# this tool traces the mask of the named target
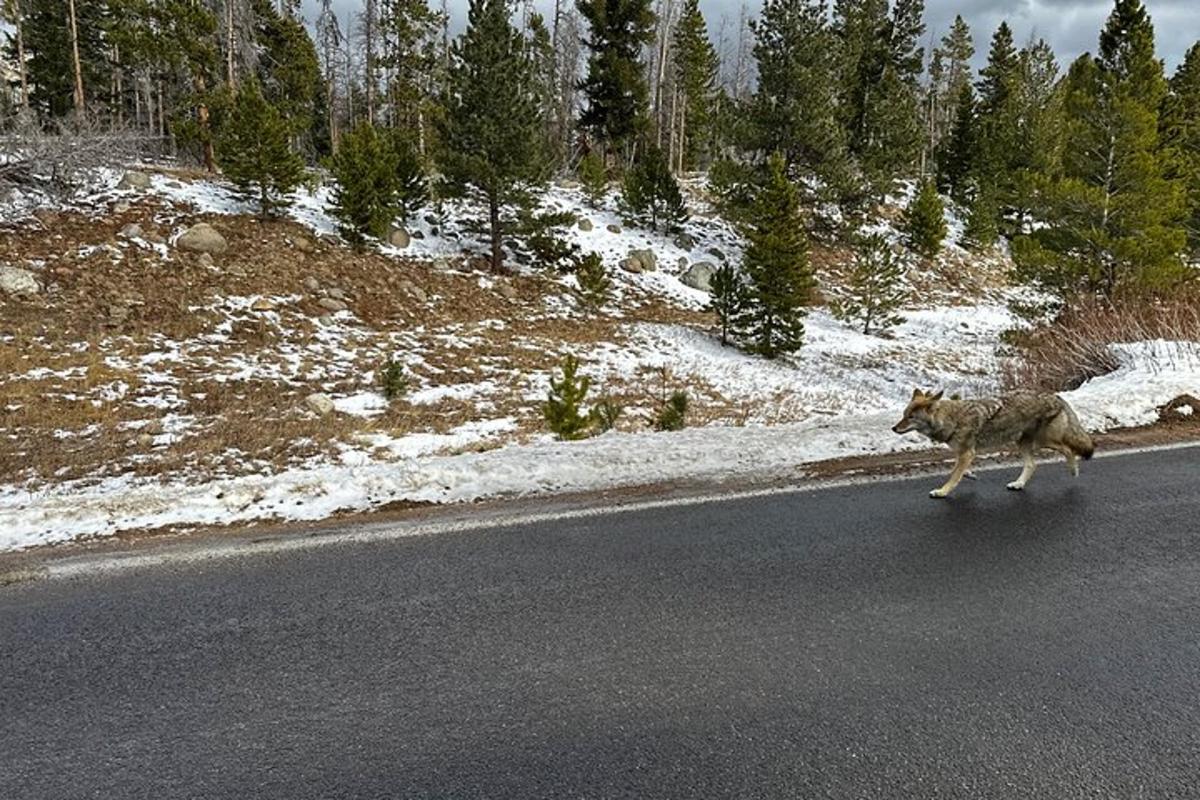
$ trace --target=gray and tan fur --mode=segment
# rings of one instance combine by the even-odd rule
[[[916,431],[934,441],[947,444],[955,451],[957,458],[952,472],[944,485],[930,493],[935,498],[946,498],[968,472],[977,452],[1015,448],[1022,455],[1024,466],[1019,477],[1007,485],[1012,490],[1023,489],[1036,471],[1035,453],[1044,448],[1064,454],[1072,475],[1078,475],[1078,460],[1091,458],[1094,451],[1093,442],[1066,401],[1054,394],[1020,393],[999,397],[966,400],[944,399],[941,390],[934,395],[916,388],[902,418],[892,429],[897,433]]]

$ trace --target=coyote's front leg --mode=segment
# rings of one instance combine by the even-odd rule
[[[973,449],[969,448],[959,452],[953,469],[949,477],[943,486],[930,492],[930,496],[934,498],[943,498],[949,495],[962,479],[969,469],[975,454]]]

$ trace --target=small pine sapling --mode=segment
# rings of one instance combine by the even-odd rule
[[[568,211],[541,211],[536,208],[532,201],[519,209],[513,232],[514,238],[539,267],[568,271],[574,264],[574,258],[579,248],[567,238],[565,228],[575,223],[576,216]]]
[[[611,397],[606,396],[599,399],[589,414],[592,421],[599,432],[604,433],[614,429],[619,418],[625,409]]]
[[[291,202],[287,195],[304,181],[304,162],[291,148],[288,123],[275,107],[266,101],[256,81],[250,81],[240,86],[234,99],[231,114],[221,127],[218,143],[218,160],[225,173],[244,197],[257,200],[261,217],[269,217],[278,209],[287,208]]]
[[[904,214],[903,226],[911,247],[915,252],[928,259],[934,259],[940,251],[947,232],[943,205],[934,182],[930,180],[924,180]]]
[[[654,429],[660,431],[680,431],[686,426],[686,417],[689,405],[689,396],[682,390],[676,390],[661,404],[654,421]]]
[[[724,346],[728,345],[730,338],[737,333],[737,325],[742,313],[746,298],[745,284],[733,264],[722,264],[713,275],[710,287],[710,298],[708,309],[716,314],[720,328],[721,344]]]
[[[402,364],[390,358],[379,372],[379,378],[384,396],[390,401],[404,395],[408,389],[408,378]]]
[[[831,312],[838,319],[860,328],[864,334],[888,330],[904,321],[897,312],[907,297],[903,288],[904,270],[903,262],[883,235],[873,234],[861,238],[857,243],[853,267],[846,284],[831,301]]]
[[[632,223],[648,227],[655,231],[677,232],[688,218],[686,207],[679,185],[672,174],[666,158],[660,149],[651,146],[627,173],[623,184],[620,204],[623,215]]]
[[[608,188],[608,180],[604,161],[597,152],[593,150],[584,155],[578,166],[578,175],[585,196],[589,205],[594,208],[602,208]]]
[[[578,375],[579,364],[575,355],[567,355],[563,360],[561,366],[562,377],[557,380],[552,376],[550,389],[547,400],[543,406],[543,412],[548,428],[562,440],[567,441],[587,438],[590,419],[580,410],[590,388],[590,378]]]
[[[575,272],[580,300],[584,307],[590,311],[595,312],[608,300],[611,290],[612,282],[605,269],[602,258],[598,253],[590,252],[580,258]]]

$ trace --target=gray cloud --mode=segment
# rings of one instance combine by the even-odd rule
[[[1081,53],[1095,50],[1099,32],[1113,5],[1112,0],[926,0],[927,37],[941,38],[956,14],[961,14],[971,27],[975,38],[978,67],[984,61],[992,33],[1002,20],[1007,20],[1013,29],[1019,45],[1042,37],[1052,45],[1064,67]],[[1170,70],[1178,64],[1189,47],[1200,38],[1200,19],[1195,0],[1145,0],[1155,25],[1158,51]],[[711,33],[715,38],[723,17],[732,37],[743,0],[701,0],[701,7],[708,21]],[[461,29],[465,19],[467,0],[448,0],[454,30]],[[362,8],[362,0],[334,0],[334,6],[344,22],[348,13]],[[305,0],[305,12],[310,21],[316,18],[319,0]],[[534,0],[539,9],[548,14],[552,9],[552,0]],[[750,14],[757,13],[759,2],[749,2]]]

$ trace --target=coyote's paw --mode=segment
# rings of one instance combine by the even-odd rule
[[[1007,484],[1007,489],[1014,491],[1021,491],[1025,487],[1025,483],[1018,481],[1014,481]]]
[[[949,490],[941,488],[930,491],[929,496],[932,498],[939,499],[947,497],[950,493]]]

